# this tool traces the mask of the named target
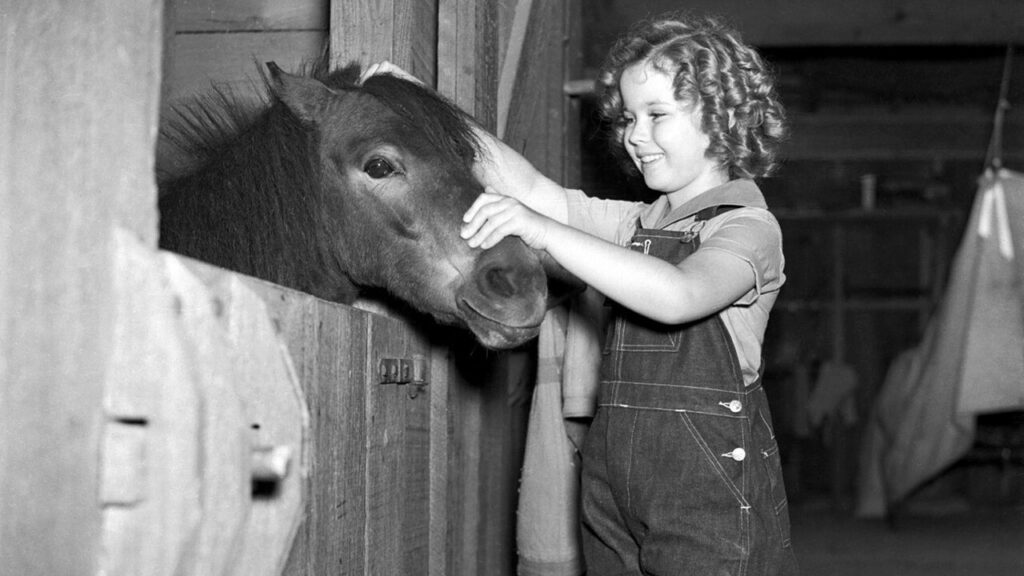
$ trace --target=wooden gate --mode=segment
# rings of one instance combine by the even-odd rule
[[[0,374],[0,573],[27,575],[100,574],[364,574],[499,575],[514,572],[514,507],[524,406],[510,406],[508,387],[527,378],[528,352],[459,357],[435,330],[355,308],[337,305],[157,250],[156,190],[153,181],[155,132],[161,105],[216,80],[251,78],[256,60],[297,61],[315,54],[329,37],[335,61],[390,59],[432,84],[559,179],[566,180],[563,79],[573,55],[565,42],[575,2],[442,0],[241,2],[230,0],[88,0],[75,2],[4,2],[0,15]]]

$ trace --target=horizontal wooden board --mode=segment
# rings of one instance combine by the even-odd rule
[[[330,0],[267,0],[256,2],[249,0],[168,0],[168,13],[173,15],[173,27],[176,32],[262,31],[273,30],[327,30]]]
[[[794,114],[791,118],[791,138],[783,147],[783,156],[788,159],[943,159],[984,159],[992,132],[992,117],[984,114],[950,113],[937,114],[917,113],[880,113],[872,114],[863,112],[854,114],[829,113],[825,114]],[[1024,160],[1024,122],[1016,120],[1004,125],[1003,159]]]
[[[745,40],[759,46],[774,46],[924,44],[932,45],[945,44],[1003,44],[1024,38],[1024,4],[1018,0],[976,0],[969,2],[954,0],[863,0],[855,2],[822,2],[814,0],[765,0],[758,2],[739,0],[690,0],[684,3],[673,0],[602,0],[585,4],[584,19],[592,28],[594,41],[606,47],[614,36],[622,32],[635,21],[670,10],[684,8],[699,13],[713,13],[725,17],[741,31]]]
[[[173,103],[191,95],[209,91],[212,84],[223,84],[243,93],[252,92],[260,83],[258,67],[269,61],[275,62],[286,71],[297,70],[303,62],[320,56],[327,32],[314,30],[308,31],[265,32],[248,32],[225,34],[176,34],[170,45],[171,56],[164,77],[164,104]]]

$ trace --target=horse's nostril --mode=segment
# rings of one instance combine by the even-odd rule
[[[495,266],[488,270],[484,276],[487,290],[501,297],[511,297],[516,295],[519,291],[517,283],[516,272],[512,269],[504,267]]]

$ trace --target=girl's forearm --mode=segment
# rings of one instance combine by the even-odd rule
[[[546,251],[569,271],[600,292],[636,313],[665,324],[678,324],[703,318],[724,308],[737,299],[753,286],[753,274],[745,262],[723,254],[692,256],[678,266],[655,257],[621,247],[571,227],[554,223],[548,226],[545,239]]]

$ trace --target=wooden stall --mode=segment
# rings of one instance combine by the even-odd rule
[[[157,250],[156,131],[162,107],[217,82],[248,84],[260,62],[274,60],[287,69],[318,53],[328,41],[334,62],[391,60],[432,84],[559,180],[575,183],[566,131],[569,103],[560,90],[579,53],[566,34],[577,22],[578,2],[412,0],[248,2],[233,0],[89,0],[73,3],[41,0],[4,4],[0,85],[0,574],[246,574],[498,575],[514,573],[514,516],[523,409],[510,399],[509,388],[524,381],[530,352],[469,355],[447,346],[445,331],[352,307],[343,306]]]

